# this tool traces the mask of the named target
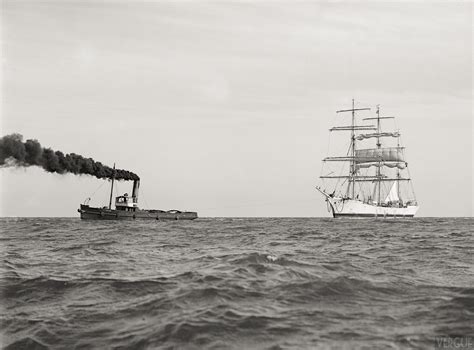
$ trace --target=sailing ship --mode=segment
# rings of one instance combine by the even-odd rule
[[[419,209],[415,196],[405,156],[405,148],[401,146],[401,133],[397,130],[385,131],[381,123],[385,124],[394,117],[380,116],[380,106],[376,107],[376,116],[361,119],[372,124],[358,123],[356,113],[370,110],[370,108],[356,108],[352,99],[352,108],[338,111],[335,113],[351,113],[353,119],[349,125],[331,127],[330,132],[349,132],[350,136],[346,154],[341,156],[329,156],[323,159],[322,184],[315,188],[324,196],[329,211],[335,217],[382,217],[386,218],[407,217],[413,217]]]
[[[175,210],[169,210],[167,211],[155,209],[149,209],[145,210],[138,207],[138,195],[140,183],[139,179],[133,180],[132,194],[130,197],[126,192],[124,195],[115,197],[115,209],[112,208],[112,203],[114,183],[114,177],[112,177],[111,186],[109,205],[104,207],[93,207],[89,206],[90,197],[83,203],[78,210],[81,219],[88,220],[133,220],[137,219],[160,220],[193,220],[198,217],[196,212]],[[115,171],[115,164],[114,166],[114,173]]]

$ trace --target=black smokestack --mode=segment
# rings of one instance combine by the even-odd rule
[[[21,134],[11,134],[0,138],[0,166],[5,165],[9,166],[8,160],[13,159],[13,166],[39,166],[48,172],[63,174],[67,173],[92,175],[98,178],[113,178],[114,172],[112,168],[95,161],[91,158],[86,158],[73,153],[68,154],[64,154],[60,151],[55,151],[49,148],[43,148],[38,141],[29,139],[24,142]],[[115,171],[115,179],[122,180],[138,180],[139,176],[132,172],[126,170],[116,169]]]

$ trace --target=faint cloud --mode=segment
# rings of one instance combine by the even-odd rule
[[[96,49],[91,46],[81,45],[83,46],[80,46],[74,51],[73,56],[79,68],[84,69],[89,69],[94,65],[97,63],[98,58],[98,54]]]

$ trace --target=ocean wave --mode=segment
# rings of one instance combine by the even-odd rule
[[[4,347],[4,350],[22,350],[26,349],[31,350],[45,350],[50,348],[38,340],[37,340],[30,337],[25,337],[16,341],[15,341]]]
[[[446,334],[471,334],[474,314],[474,290],[471,282],[472,236],[469,232],[473,220],[435,219],[399,220],[387,222],[382,220],[278,219],[204,219],[189,223],[98,223],[69,219],[36,219],[0,220],[4,250],[0,271],[2,340],[6,349],[173,348],[253,348],[257,349],[342,348],[431,348],[435,336]]]

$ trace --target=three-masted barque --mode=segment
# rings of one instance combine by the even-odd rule
[[[364,124],[358,124],[356,113],[370,110],[370,108],[356,108],[352,99],[352,108],[335,112],[338,113],[350,112],[352,117],[350,125],[334,126],[329,132],[348,132],[350,136],[346,147],[347,151],[345,155],[329,156],[323,159],[322,184],[316,188],[324,197],[327,203],[328,209],[334,217],[380,217],[391,218],[412,217],[416,214],[418,207],[409,173],[405,155],[405,148],[401,146],[401,133],[397,130],[386,131],[381,125],[387,123],[392,117],[381,116],[379,106],[376,107],[376,117],[363,118]]]

